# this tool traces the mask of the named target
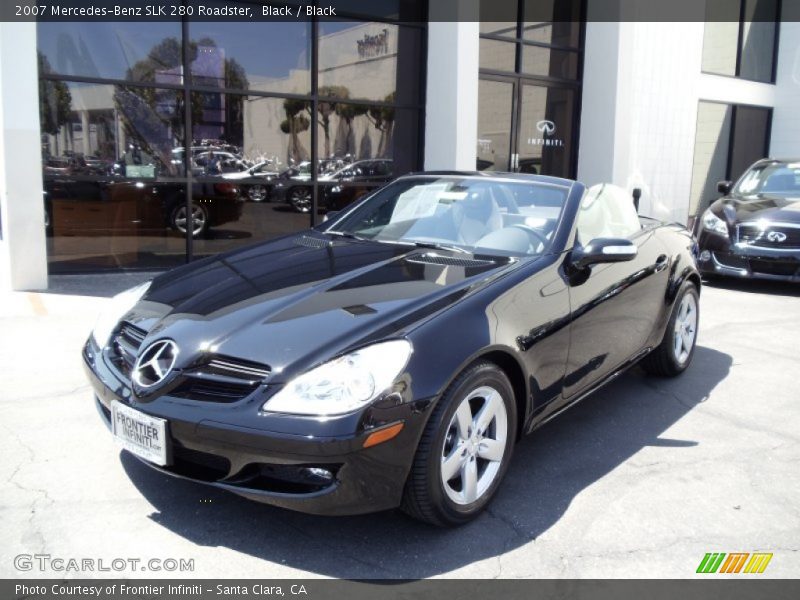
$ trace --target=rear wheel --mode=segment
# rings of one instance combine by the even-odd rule
[[[675,376],[683,372],[690,364],[695,350],[699,320],[699,296],[697,288],[693,283],[687,281],[683,285],[673,306],[673,310],[662,341],[654,350],[641,361],[641,366],[650,374],[662,376]]]
[[[415,518],[440,526],[456,526],[472,520],[485,508],[495,493],[508,467],[514,446],[517,416],[513,390],[505,373],[491,362],[480,362],[464,371],[449,387],[437,405],[422,436],[406,486],[402,509]]]

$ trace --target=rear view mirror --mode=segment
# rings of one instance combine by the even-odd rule
[[[732,188],[733,184],[731,181],[719,181],[717,184],[717,188],[718,192],[724,195],[729,194]]]
[[[571,263],[577,270],[583,270],[594,264],[629,261],[637,257],[638,247],[629,240],[624,238],[597,238],[584,246],[577,246],[572,250]]]

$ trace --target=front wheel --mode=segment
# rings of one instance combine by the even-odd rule
[[[253,202],[264,202],[267,198],[268,194],[266,186],[260,184],[256,184],[249,187],[247,191],[248,198]]]
[[[301,213],[310,213],[312,204],[311,189],[304,187],[294,187],[288,192],[289,202],[294,209]]]
[[[472,520],[484,509],[494,495],[508,467],[514,446],[517,418],[513,389],[505,373],[493,363],[480,362],[464,371],[447,389],[435,409],[422,436],[406,486],[402,509],[413,517],[440,526],[456,526]]]
[[[695,350],[699,321],[699,296],[697,287],[691,282],[687,281],[683,285],[676,299],[662,342],[640,362],[645,371],[653,375],[673,377],[681,373],[690,365]]]
[[[171,224],[173,228],[185,236],[190,226],[192,231],[192,237],[196,239],[204,235],[208,229],[208,213],[206,208],[192,201],[191,206],[191,213],[186,209],[186,205],[182,203],[178,205],[173,209],[171,217]]]

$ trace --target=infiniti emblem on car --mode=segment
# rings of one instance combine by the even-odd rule
[[[782,232],[778,231],[770,231],[767,235],[767,240],[771,242],[778,243],[784,242],[787,238],[786,234]]]
[[[170,340],[159,340],[147,347],[138,357],[134,366],[132,378],[135,383],[143,388],[149,388],[163,381],[173,368],[178,354],[178,347],[176,343]]]
[[[550,120],[539,120],[536,125],[537,130],[547,135],[551,135],[555,132],[556,128],[555,123]]]

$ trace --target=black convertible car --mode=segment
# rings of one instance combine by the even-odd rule
[[[734,185],[729,181],[719,182],[718,189],[724,196],[712,204],[696,223],[697,236],[700,248],[699,266],[704,275],[779,280],[800,282],[800,160],[767,160],[757,161]]]
[[[457,525],[475,517],[494,495],[509,465],[516,441],[639,361],[651,374],[679,375],[692,361],[697,332],[700,284],[693,238],[685,228],[638,217],[628,193],[611,186],[586,187],[579,182],[542,176],[446,172],[403,176],[317,228],[193,263],[115,297],[85,345],[83,357],[100,412],[119,444],[158,470],[235,492],[248,498],[315,514],[356,514],[401,506],[414,517],[440,525]]]

